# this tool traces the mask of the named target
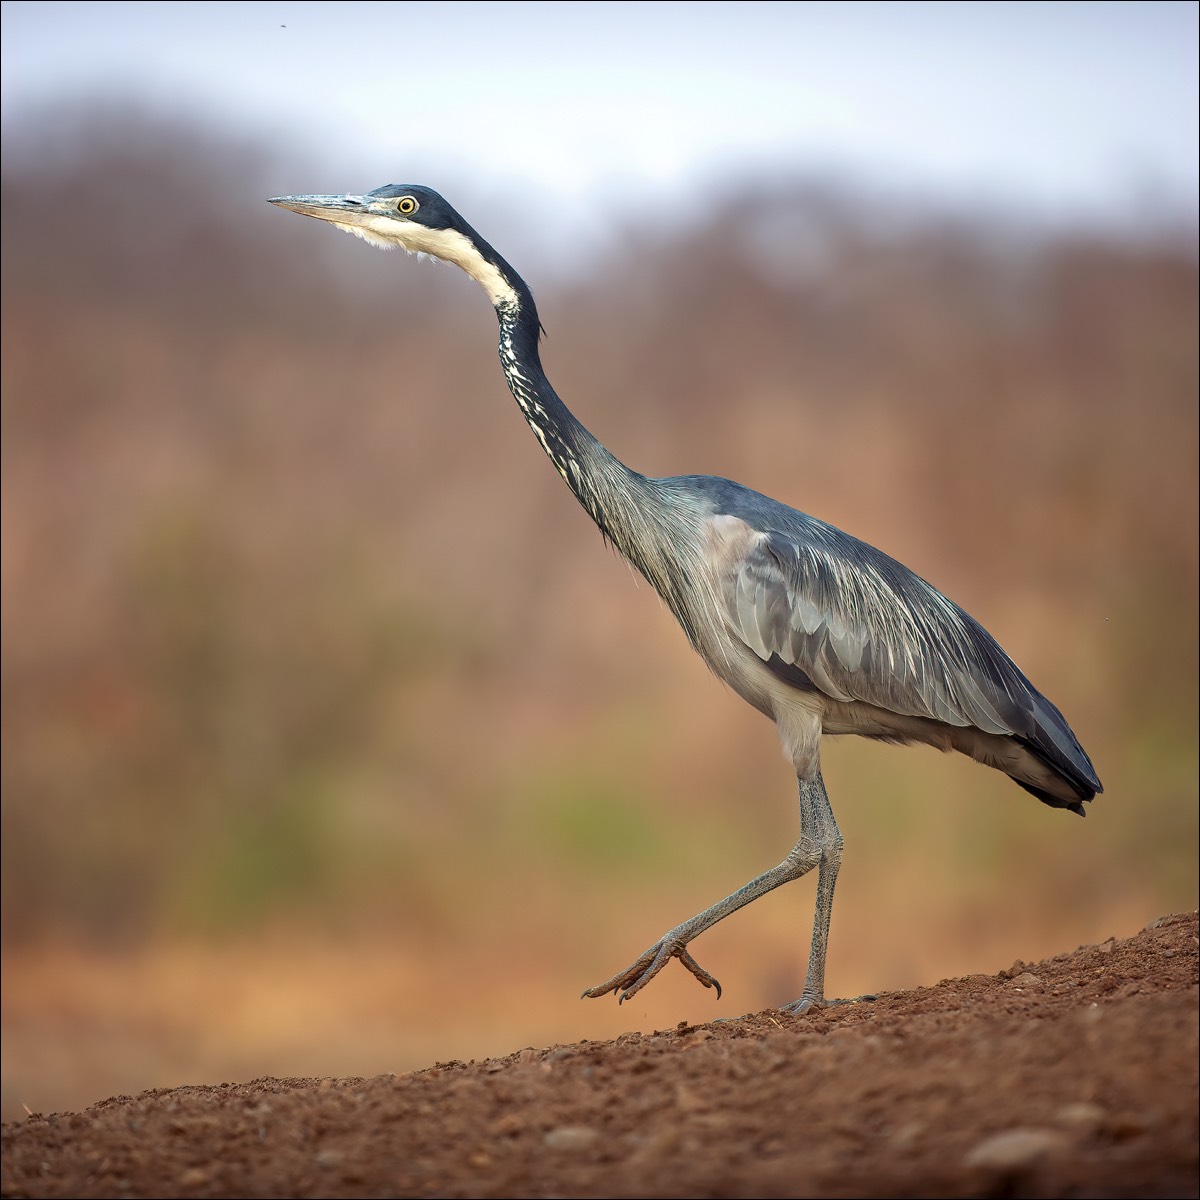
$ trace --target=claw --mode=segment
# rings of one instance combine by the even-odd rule
[[[723,991],[717,979],[701,967],[687,951],[685,946],[671,947],[664,940],[647,950],[631,966],[600,985],[584,991],[580,998],[599,998],[610,993],[617,994],[619,1004],[631,998],[653,979],[672,958],[676,958],[705,988],[715,989],[719,1000]]]
[[[715,989],[719,1001],[722,994],[722,987],[717,979],[701,967],[685,949],[681,949],[677,955],[682,965],[706,988]]]

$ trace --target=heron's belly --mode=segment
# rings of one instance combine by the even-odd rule
[[[819,742],[831,701],[819,691],[796,688],[782,681],[748,648],[735,639],[729,638],[718,647],[700,649],[711,670],[748,703],[773,721],[777,728],[785,755],[802,778],[809,778],[819,768]]]

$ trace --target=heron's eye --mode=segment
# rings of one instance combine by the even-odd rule
[[[403,215],[409,215],[413,213],[418,209],[419,205],[416,199],[411,196],[403,196],[396,202],[396,211]]]

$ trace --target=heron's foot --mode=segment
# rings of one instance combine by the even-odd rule
[[[717,979],[703,969],[688,952],[685,944],[674,943],[668,935],[645,952],[628,968],[601,984],[583,992],[580,998],[599,998],[610,993],[618,994],[618,1003],[622,1003],[635,995],[658,974],[671,958],[676,958],[705,988],[714,988],[719,999],[723,990]]]
[[[810,994],[806,992],[797,1000],[782,1006],[779,1011],[792,1016],[799,1016],[819,1008],[846,1005],[851,1005],[875,1001],[879,997],[874,994],[865,994],[856,998],[834,999],[827,999],[818,994]]]

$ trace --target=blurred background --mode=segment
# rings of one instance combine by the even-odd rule
[[[369,248],[262,202],[276,193],[363,191],[392,180],[435,185],[523,272],[540,300],[548,373],[576,412],[615,453],[644,472],[725,474],[842,526],[911,565],[979,618],[1072,722],[1107,787],[1085,822],[1038,804],[1000,775],[926,749],[827,742],[824,772],[847,846],[831,936],[830,995],[916,986],[1121,935],[1197,902],[1197,11],[1195,4],[4,4],[3,23],[3,1115],[55,1110],[145,1088],[273,1075],[366,1075],[757,1010],[800,994],[814,893],[811,880],[777,891],[704,936],[695,953],[726,985],[720,1002],[675,967],[626,1006],[576,999],[669,928],[780,859],[796,838],[795,783],[770,724],[711,679],[650,590],[607,550],[520,420],[495,362],[493,313],[465,275]]]

